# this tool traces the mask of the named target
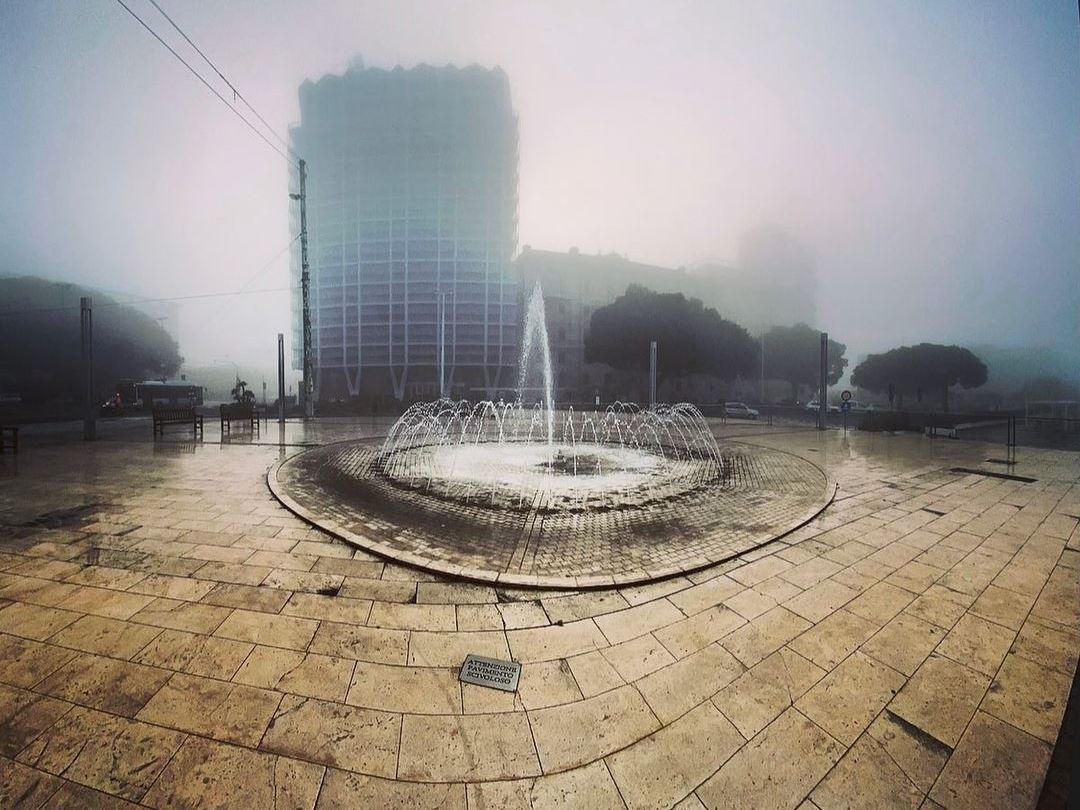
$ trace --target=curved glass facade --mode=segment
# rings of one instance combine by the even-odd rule
[[[312,334],[317,400],[375,397],[411,400],[438,396],[440,300],[445,308],[445,371],[448,391],[463,397],[492,396],[515,385],[521,295],[510,264],[517,241],[517,127],[506,74],[499,69],[419,67],[407,70],[353,69],[300,86],[301,124],[290,131],[295,150],[306,159]],[[292,251],[294,367],[301,367],[300,255],[298,242]],[[299,230],[298,215],[293,205],[294,233]]]

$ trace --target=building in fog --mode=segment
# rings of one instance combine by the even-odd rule
[[[691,268],[674,269],[634,262],[616,253],[587,255],[573,248],[567,253],[531,249],[527,244],[514,263],[526,291],[540,280],[545,294],[547,322],[559,401],[590,402],[595,397],[627,396],[640,399],[642,394],[627,386],[641,383],[641,379],[624,379],[605,365],[585,363],[584,344],[592,312],[623,294],[629,285],[637,284],[659,293],[679,293],[696,298],[756,336],[775,325],[817,322],[816,266],[811,251],[777,227],[761,226],[745,233],[740,241],[738,262],[706,262]],[[736,388],[704,374],[697,379],[674,380],[668,398],[695,398],[711,402],[723,395],[741,395]]]
[[[517,236],[518,123],[512,107],[508,78],[501,69],[434,67],[374,69],[355,64],[342,74],[304,82],[300,89],[301,122],[290,131],[295,150],[306,159],[313,356],[317,400],[360,398],[430,399],[438,395],[440,300],[445,307],[445,372],[454,396],[492,396],[515,385],[522,293],[511,271]],[[294,367],[302,367],[299,245],[292,256]],[[298,212],[293,205],[293,233],[299,230]]]
[[[727,306],[725,283],[718,274],[672,269],[635,262],[617,254],[584,254],[573,247],[566,253],[533,249],[526,245],[514,263],[524,289],[529,291],[538,280],[544,291],[547,327],[552,354],[557,400],[564,402],[590,402],[597,393],[605,398],[611,395],[617,376],[604,364],[586,364],[584,354],[585,336],[593,311],[614,301],[633,283],[660,293],[680,293],[702,300],[707,306],[715,308],[725,317],[734,318]],[[632,393],[632,397],[640,399],[640,394]]]
[[[812,251],[792,235],[775,226],[759,225],[744,232],[739,239],[737,260],[734,264],[705,262],[694,268],[694,272],[708,275],[722,282],[724,290],[724,306],[720,311],[756,335],[774,325],[788,326],[798,323],[818,325],[817,302],[818,297],[816,261]]]

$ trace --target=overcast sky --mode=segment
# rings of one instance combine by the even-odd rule
[[[813,249],[819,268],[821,324],[858,354],[918,340],[1051,345],[1080,355],[1080,42],[1076,2],[670,2],[403,2],[244,0],[158,0],[281,134],[298,118],[298,84],[342,69],[358,54],[370,66],[477,63],[506,69],[520,120],[520,243],[554,250],[617,251],[633,259],[671,266],[735,256],[740,233],[763,222],[787,229]],[[134,297],[287,287],[287,254],[257,272],[288,243],[287,165],[203,87],[113,0],[0,0],[0,140],[5,156],[0,204],[0,273],[28,272],[99,285]],[[178,309],[183,353],[191,360],[273,361],[275,333],[289,330],[287,293],[185,303]],[[183,44],[146,0],[125,0],[172,44]]]

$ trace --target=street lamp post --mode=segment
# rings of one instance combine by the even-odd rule
[[[760,357],[761,361],[760,398],[761,404],[764,405],[765,401],[765,333],[763,329],[760,338]]]

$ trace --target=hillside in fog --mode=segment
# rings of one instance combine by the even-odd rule
[[[182,361],[177,343],[157,321],[95,289],[28,276],[0,277],[0,391],[19,396],[26,407],[80,400],[83,389],[80,319],[80,297],[89,296],[92,302],[95,395],[102,400],[110,393],[118,380],[170,377],[176,373]]]

